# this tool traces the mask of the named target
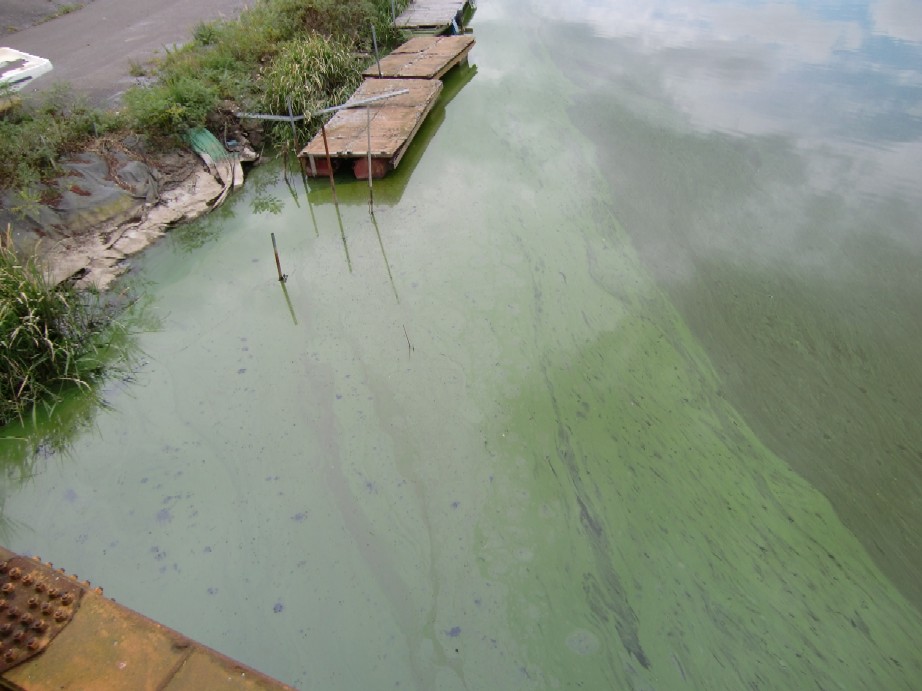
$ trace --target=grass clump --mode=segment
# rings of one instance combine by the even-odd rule
[[[158,136],[175,136],[188,127],[205,125],[206,116],[223,100],[229,100],[250,111],[287,114],[286,98],[291,96],[295,113],[306,113],[342,100],[359,84],[361,68],[370,61],[372,47],[371,28],[374,24],[381,47],[397,43],[402,36],[391,24],[391,0],[259,0],[236,21],[200,23],[193,32],[193,42],[168,53],[159,63],[157,84],[131,89],[126,95],[126,111],[132,128]],[[276,144],[284,144],[291,133],[289,128],[275,126],[271,133]],[[304,123],[301,127],[306,138],[319,123]],[[398,12],[409,0],[397,0]]]
[[[207,116],[217,105],[219,93],[215,85],[192,75],[179,72],[169,75],[152,86],[129,90],[125,95],[125,104],[130,114],[130,126],[140,132],[167,135],[179,133],[191,127],[203,125]]]
[[[8,229],[5,241],[0,244],[0,395],[0,426],[22,419],[39,404],[52,408],[62,392],[73,386],[89,390],[92,381],[103,371],[105,348],[104,338],[113,322],[99,300],[65,286],[52,286],[34,258],[20,258],[13,249]]]
[[[309,34],[289,41],[282,45],[272,64],[262,74],[259,81],[261,97],[259,107],[262,112],[286,114],[288,109],[287,99],[291,99],[293,113],[311,113],[323,108],[344,102],[360,83],[363,60],[354,53],[346,43],[317,34]],[[283,140],[292,134],[289,123],[276,123],[271,130],[276,141]],[[309,131],[318,127],[320,122],[306,119],[300,129]]]

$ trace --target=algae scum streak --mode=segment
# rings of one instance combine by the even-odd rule
[[[136,336],[146,361],[129,382],[111,382],[103,410],[64,409],[93,420],[70,437],[68,454],[28,459],[7,440],[3,451],[15,460],[3,484],[3,542],[16,552],[42,555],[106,586],[107,595],[297,688],[533,689],[579,687],[594,689],[915,689],[922,684],[922,592],[919,585],[922,464],[920,329],[922,297],[919,172],[922,40],[905,5],[883,5],[599,3],[496,0],[479,4],[469,67],[446,73],[443,92],[396,170],[374,185],[374,215],[369,215],[366,182],[337,179],[338,207],[323,178],[289,186],[279,167],[263,167],[217,214],[175,232],[141,260],[139,270],[161,328]],[[269,235],[275,233],[288,281],[278,282]]]

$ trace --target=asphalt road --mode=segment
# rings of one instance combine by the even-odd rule
[[[200,22],[235,18],[248,3],[244,0],[92,0],[79,9],[38,24],[0,36],[0,44],[49,59],[54,69],[26,87],[24,92],[45,89],[59,82],[69,83],[77,92],[85,94],[95,105],[115,107],[122,92],[137,81],[129,74],[132,64],[142,64],[164,53],[165,49],[188,42],[196,25]],[[46,0],[1,0],[0,5],[0,26],[7,30],[38,21],[62,3]]]

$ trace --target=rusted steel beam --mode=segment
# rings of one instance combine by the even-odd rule
[[[121,691],[125,689],[159,691],[223,691],[227,690],[266,691],[292,690],[289,686],[235,661],[105,597],[102,591],[35,559],[21,557],[0,546],[0,661],[5,661],[0,678],[0,687],[36,691],[66,688]]]

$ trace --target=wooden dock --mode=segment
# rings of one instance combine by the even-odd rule
[[[339,110],[325,126],[327,145],[334,170],[345,162],[352,163],[356,178],[367,179],[369,173],[368,168],[369,138],[372,163],[371,177],[378,179],[397,166],[426,116],[435,104],[442,87],[441,81],[436,79],[366,79],[346,104],[406,89],[407,93],[355,108]],[[300,152],[299,157],[305,161],[305,171],[312,176],[329,175],[323,134],[319,134]],[[369,114],[371,125],[369,135]]]
[[[408,8],[396,18],[395,24],[397,28],[415,32],[442,33],[448,31],[454,22],[455,27],[460,28],[465,7],[467,6],[469,0],[411,0]]]
[[[363,76],[369,78],[380,77],[393,79],[398,78],[440,79],[446,72],[466,59],[475,42],[474,36],[421,36],[413,38],[364,71]]]
[[[299,154],[306,173],[314,177],[325,176],[346,165],[350,165],[358,179],[379,178],[396,168],[429,112],[434,106],[443,86],[440,79],[454,67],[465,61],[475,42],[473,36],[420,36],[411,39],[364,71],[365,80],[360,87],[324,127]]]

